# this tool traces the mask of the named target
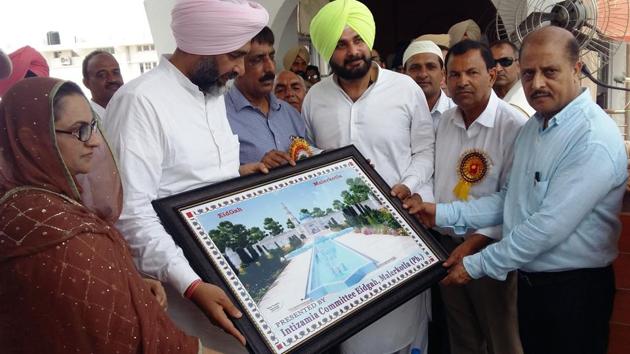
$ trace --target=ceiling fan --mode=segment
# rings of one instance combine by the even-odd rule
[[[497,39],[507,39],[519,47],[526,35],[540,27],[552,25],[564,28],[573,33],[580,46],[580,57],[583,64],[582,73],[595,83],[603,87],[630,91],[630,89],[608,85],[595,78],[594,74],[606,65],[622,43],[626,42],[630,39],[628,31],[628,23],[630,19],[630,0],[564,0],[560,1],[546,0],[498,0],[496,4],[497,12],[495,27]]]

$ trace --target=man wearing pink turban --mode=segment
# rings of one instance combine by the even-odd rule
[[[0,97],[2,97],[6,91],[16,83],[21,80],[27,77],[49,77],[49,67],[44,57],[35,49],[29,46],[25,46],[8,55],[10,62],[6,67],[12,67],[12,73],[7,77],[0,80]]]
[[[171,28],[178,47],[173,54],[163,56],[157,67],[120,88],[109,102],[104,120],[105,131],[118,162],[125,192],[122,216],[117,225],[127,240],[140,270],[164,282],[169,300],[168,312],[177,325],[189,334],[200,337],[205,346],[227,353],[245,352],[244,338],[228,318],[242,316],[219,287],[201,281],[169,234],[165,231],[151,205],[153,200],[257,171],[268,172],[262,163],[239,165],[239,143],[227,120],[223,94],[226,82],[244,73],[244,56],[248,53],[251,39],[268,23],[268,12],[256,2],[237,0],[178,0],[173,8]],[[211,325],[208,318],[233,337],[227,336],[218,328]]]

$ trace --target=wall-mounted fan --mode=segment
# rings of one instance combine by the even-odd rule
[[[592,75],[606,65],[622,43],[628,41],[628,24],[630,17],[630,0],[566,0],[562,1],[544,0],[499,0],[495,2],[497,8],[496,34],[499,39],[507,39],[519,46],[525,36],[529,33],[541,27],[551,25],[562,27],[572,32],[580,45],[581,53],[581,59],[584,64],[583,74],[599,85],[616,89],[625,89],[618,87],[612,87],[600,82]]]

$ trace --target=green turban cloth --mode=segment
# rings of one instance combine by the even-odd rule
[[[375,24],[371,11],[362,3],[355,0],[336,0],[329,3],[322,8],[311,21],[310,28],[310,32],[312,43],[325,60],[329,61],[346,26],[354,30],[363,40],[371,50],[373,46],[375,37]]]

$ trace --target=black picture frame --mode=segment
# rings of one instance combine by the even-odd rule
[[[235,326],[246,336],[248,351],[255,353],[319,353],[344,340],[433,285],[447,274],[441,264],[448,256],[433,233],[420,224],[403,209],[400,201],[390,196],[390,188],[355,147],[351,145],[298,161],[297,166],[286,166],[271,170],[268,174],[258,174],[241,177],[153,201],[153,205],[166,230],[183,250],[191,266],[204,281],[219,285],[244,315],[241,319],[234,319]],[[303,243],[296,235],[284,237],[289,231],[272,236],[271,232],[256,245],[257,249],[242,248],[236,256],[225,256],[231,249],[222,245],[226,244],[218,226],[209,230],[210,226],[201,225],[207,220],[212,223],[224,213],[226,217],[238,212],[240,203],[263,203],[263,196],[278,192],[288,197],[295,195],[299,188],[316,188],[319,183],[341,183],[344,174],[351,176],[354,172],[369,189],[370,201],[379,207],[373,209],[362,203],[361,213],[357,213],[355,205],[346,205],[333,214],[299,221],[300,236],[308,241]],[[309,259],[304,302],[294,307],[305,306],[285,317],[291,322],[294,315],[326,298],[321,293],[328,286],[339,286],[335,273],[340,275],[346,294],[344,306],[334,309],[305,326],[280,328],[279,322],[275,322],[276,329],[268,329],[273,326],[264,315],[276,305],[262,309],[258,307],[273,290],[283,286],[277,279],[284,274],[299,256],[303,265],[305,259]],[[395,241],[415,244],[418,248],[398,262],[398,255],[392,258],[402,266],[406,261],[410,269],[398,268],[391,277],[379,278],[373,274],[371,279],[385,279],[368,292],[369,299],[356,293],[358,288],[349,289],[359,283],[347,284],[349,278],[344,278],[347,260],[371,260],[351,277],[363,279],[388,266],[386,262],[378,262],[373,258],[335,240],[374,240],[377,236],[362,233],[371,230],[359,223],[374,215],[388,214],[397,221],[377,225],[381,233],[391,232],[383,237],[397,237]],[[246,263],[243,259],[265,256],[264,261],[278,259],[284,264],[276,278],[270,277],[271,286],[256,301],[245,284],[242,273],[247,273],[261,262]],[[276,240],[274,252],[263,241],[282,238],[289,241],[289,246],[281,246]],[[325,286],[313,288],[317,278],[334,277]],[[289,215],[288,220],[298,220],[283,202],[284,209]],[[300,274],[300,266],[296,265],[291,268],[292,274]],[[344,224],[339,224],[335,217],[340,212],[344,219]],[[307,317],[289,326],[302,325]],[[277,333],[291,333],[279,340]],[[348,226],[342,230],[336,231],[338,224]],[[289,253],[284,253],[286,249],[292,249],[295,243],[299,244]],[[336,318],[325,320],[333,313],[338,314]],[[330,215],[328,223],[322,226],[323,220]],[[322,307],[331,308],[329,304],[323,302]],[[277,289],[278,295],[287,293]],[[241,260],[239,268],[234,264]],[[315,220],[320,223],[318,230]]]

